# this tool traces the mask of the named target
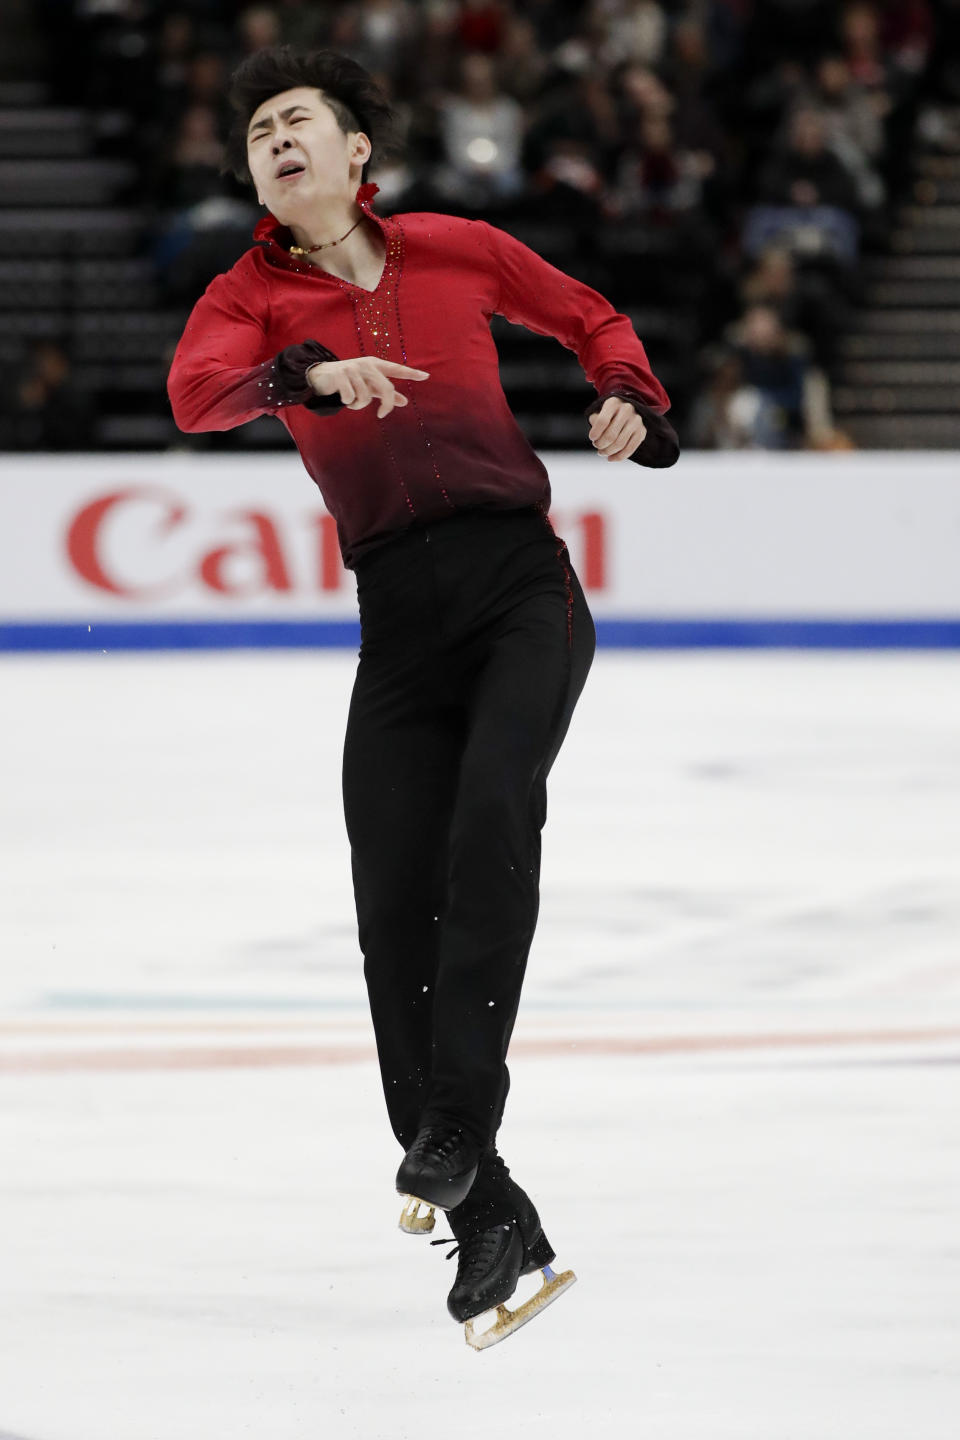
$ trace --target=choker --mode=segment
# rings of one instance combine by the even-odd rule
[[[294,245],[289,248],[290,255],[304,255],[312,253],[320,249],[338,245],[350,235],[354,229],[356,229],[363,217],[362,214],[347,233],[339,239],[331,242],[326,242],[310,247],[305,248]]]

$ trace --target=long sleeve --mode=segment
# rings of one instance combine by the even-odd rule
[[[648,432],[643,442],[630,458],[636,463],[657,468],[673,465],[679,454],[679,440],[672,426],[663,417],[670,404],[668,395],[651,370],[646,353],[628,317],[616,311],[602,294],[550,264],[514,237],[482,221],[497,267],[500,289],[495,311],[539,334],[550,335],[576,354],[587,379],[599,393],[584,413],[591,416],[611,395],[630,401],[644,420]]]
[[[660,414],[669,409],[669,397],[652,372],[644,348],[627,317],[617,311],[603,295],[550,264],[514,237],[481,221],[483,225],[492,246],[500,283],[500,292],[495,311],[537,333],[552,336],[567,348],[575,352],[587,379],[601,395],[611,394],[619,386],[629,387],[644,397],[644,403]]]
[[[313,338],[290,346],[270,358],[263,358],[268,307],[263,281],[251,276],[251,287],[255,287],[250,302],[230,275],[217,276],[195,305],[176,350],[166,384],[175,422],[183,432],[232,429],[263,414],[275,414],[287,405],[301,404],[318,414],[334,413],[343,407],[339,395],[317,396],[306,381],[306,370],[315,363],[339,358]]]

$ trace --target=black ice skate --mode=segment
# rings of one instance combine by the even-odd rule
[[[409,1199],[400,1219],[400,1227],[410,1233],[420,1233],[431,1230],[434,1224],[433,1208],[449,1210],[462,1203],[476,1178],[482,1148],[459,1128],[451,1124],[430,1124],[420,1131],[401,1164],[396,1177],[396,1190]],[[428,1207],[428,1213],[422,1217],[417,1214],[420,1203]]]
[[[458,1253],[457,1277],[447,1299],[448,1310],[454,1320],[465,1323],[465,1341],[478,1351],[498,1343],[537,1315],[577,1279],[572,1270],[556,1275],[549,1264],[556,1256],[545,1235],[535,1208],[527,1195],[509,1177],[509,1171],[500,1157],[487,1151],[484,1155],[478,1180],[468,1199],[447,1216],[456,1241],[447,1259]],[[511,1311],[505,1303],[515,1292],[519,1278],[541,1269],[544,1283],[531,1298]],[[494,1308],[497,1312],[494,1324],[478,1333],[473,1321]],[[452,1244],[449,1240],[433,1240],[433,1245]]]

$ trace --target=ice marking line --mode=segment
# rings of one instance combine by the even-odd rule
[[[134,1071],[330,1065],[370,1062],[377,1058],[374,1045],[345,1045],[155,1048],[0,1054],[0,1074],[50,1073],[76,1071]],[[922,1029],[806,1032],[778,1032],[731,1035],[681,1035],[649,1037],[587,1036],[517,1038],[510,1048],[511,1057],[654,1055],[875,1045],[960,1040],[960,1026]]]
[[[44,1009],[61,1011],[118,1010],[189,1010],[201,1013],[206,1010],[261,1010],[277,1009],[317,1011],[363,1010],[367,999],[314,999],[310,997],[258,995],[238,996],[227,994],[204,995],[156,992],[140,992],[58,991],[47,993],[43,999]]]
[[[333,1030],[340,1034],[352,1024],[367,1031],[371,1028],[368,1014],[358,1011],[354,1022],[341,1018],[331,1018],[235,1021],[231,1020],[174,1019],[153,1021],[106,1019],[0,1021],[0,1035],[75,1035],[114,1034],[119,1035],[167,1033],[180,1034],[193,1031],[201,1033],[229,1033]]]

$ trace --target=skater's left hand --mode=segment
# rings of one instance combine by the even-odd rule
[[[591,417],[589,438],[599,453],[609,460],[622,460],[630,457],[646,437],[647,432],[643,421],[631,403],[618,397],[609,397],[598,411]]]

